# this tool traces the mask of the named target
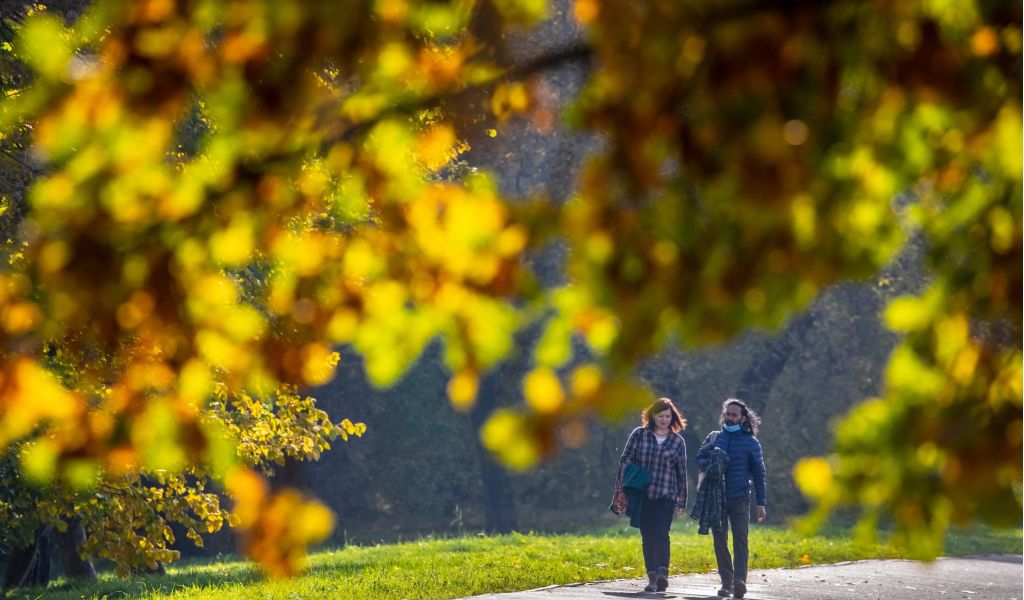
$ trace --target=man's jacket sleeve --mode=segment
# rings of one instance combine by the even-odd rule
[[[757,506],[767,506],[766,493],[766,469],[764,464],[762,448],[757,438],[753,438],[754,447],[750,455],[750,471],[753,477],[757,502]]]

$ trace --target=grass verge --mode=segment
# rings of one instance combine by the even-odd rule
[[[625,527],[615,527],[584,535],[515,534],[491,537],[473,536],[451,539],[425,539],[413,542],[320,551],[310,557],[307,573],[289,580],[265,580],[251,564],[240,560],[212,562],[183,562],[169,568],[165,576],[145,576],[123,581],[108,573],[89,585],[59,581],[46,588],[34,588],[9,593],[6,597],[54,599],[187,598],[225,600],[284,598],[348,598],[364,600],[446,599],[576,582],[641,577],[643,573],[638,531]],[[883,545],[859,546],[850,540],[845,530],[833,530],[807,537],[787,528],[753,527],[751,533],[751,566],[758,569],[829,563],[870,558],[901,558],[901,552]],[[715,568],[710,536],[698,536],[691,520],[679,520],[672,529],[672,574],[708,572]],[[949,534],[945,553],[950,556],[1021,552],[1021,531],[976,530]]]

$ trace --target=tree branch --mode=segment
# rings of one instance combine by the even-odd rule
[[[411,114],[417,111],[437,106],[444,101],[457,100],[479,91],[490,88],[501,81],[525,79],[530,76],[566,63],[592,59],[593,49],[584,43],[575,43],[554,52],[542,55],[520,65],[513,66],[485,80],[454,90],[447,90],[410,100],[397,103],[379,114],[369,119],[352,124],[336,135],[324,141],[323,148],[328,148],[338,143],[350,140],[365,132],[387,117],[398,114]]]
[[[6,156],[11,160],[21,165],[30,171],[34,170],[32,166],[24,161],[17,157],[8,150],[0,147],[0,152]]]
[[[521,80],[535,74],[570,62],[592,60],[595,56],[595,50],[586,41],[578,40],[558,50],[538,56],[522,64],[512,66],[491,78],[456,90],[446,90],[429,95],[397,103],[370,119],[350,124],[339,133],[325,140],[322,147],[326,149],[340,142],[349,141],[362,134],[387,117],[400,114],[411,114],[422,109],[436,107],[443,101],[456,100],[493,86],[500,81]],[[694,23],[698,30],[704,31],[711,27],[769,12],[788,15],[810,7],[824,9],[847,0],[780,0],[772,3],[754,1],[723,8],[716,4],[712,10],[700,11],[700,7],[691,7]]]

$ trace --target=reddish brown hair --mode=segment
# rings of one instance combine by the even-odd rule
[[[672,432],[679,432],[685,430],[687,423],[671,399],[663,397],[656,400],[646,409],[642,413],[642,426],[654,431],[655,425],[653,416],[666,410],[670,410],[672,414],[672,419],[669,427]]]

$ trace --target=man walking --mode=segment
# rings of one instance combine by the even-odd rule
[[[728,456],[728,462],[725,472],[725,489],[727,520],[721,520],[728,526],[712,525],[715,553],[722,584],[717,596],[726,597],[732,594],[734,598],[741,599],[745,596],[748,564],[748,528],[750,513],[751,483],[756,495],[757,522],[763,522],[766,517],[766,474],[761,445],[756,436],[760,426],[760,417],[741,400],[730,398],[723,403],[720,421],[722,428],[708,435],[698,453],[698,465],[701,471],[706,471],[711,464],[713,449],[718,448]],[[730,556],[728,545],[728,527],[733,531],[733,556]]]

